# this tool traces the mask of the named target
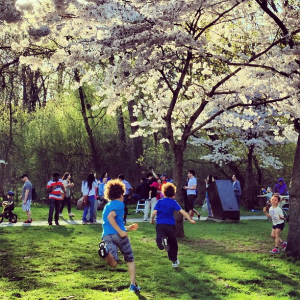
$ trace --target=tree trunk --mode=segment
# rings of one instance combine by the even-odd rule
[[[23,107],[26,108],[28,107],[29,97],[28,99],[27,84],[26,78],[27,79],[26,71],[26,67],[24,65],[22,68],[22,80],[23,96]]]
[[[257,171],[257,179],[258,185],[261,189],[262,186],[262,182],[263,178],[262,174],[262,170],[259,165],[259,163],[255,155],[254,158],[254,164]]]
[[[256,195],[256,188],[252,188],[257,186],[252,183],[254,183],[253,176],[253,158],[254,146],[250,146],[248,149],[249,151],[247,155],[247,164],[245,178],[244,198],[244,202],[245,202],[247,208],[250,209],[254,208],[254,198]]]
[[[134,151],[135,157],[135,161],[137,161],[143,154],[143,138],[141,137],[136,137],[134,138],[133,139]],[[133,123],[137,121],[138,120],[137,117],[134,116],[133,112],[133,108],[135,104],[136,104],[134,100],[132,100],[128,102],[128,109],[130,121],[130,123]],[[139,128],[139,126],[132,126],[131,124],[131,133],[133,134],[137,133],[136,132]]]
[[[173,174],[174,183],[177,187],[176,194],[175,200],[176,198],[176,200],[183,209],[184,207],[181,185],[182,185],[183,162],[184,155],[184,151],[180,146],[176,145],[174,152],[175,157],[174,161]],[[175,213],[176,225],[176,236],[179,237],[184,237],[183,218],[182,214],[177,212]]]
[[[4,188],[7,182],[11,175],[10,162],[10,155],[12,150],[13,140],[13,114],[12,103],[14,87],[14,82],[13,73],[10,73],[10,90],[11,88],[9,95],[7,96],[6,103],[8,103],[9,115],[9,135],[6,140],[6,143],[1,145],[3,146],[1,147],[5,147],[3,160],[6,162],[1,166],[1,171],[0,182],[1,180],[0,189],[0,194],[5,194]]]
[[[300,257],[300,198],[300,167],[299,169],[300,161],[300,136],[299,134],[296,150],[294,161],[294,165],[292,173],[292,177],[291,186],[289,193],[290,197],[290,208],[289,210],[290,214],[289,225],[288,238],[287,255],[292,256],[299,259]]]
[[[122,110],[122,106],[120,106],[116,109],[117,119],[118,127],[119,139],[123,147],[126,147],[126,136],[124,122],[123,114]]]
[[[80,101],[81,105],[81,111],[84,122],[85,128],[88,135],[90,146],[91,154],[95,170],[98,174],[101,170],[101,161],[98,157],[97,151],[94,138],[92,129],[89,123],[86,109],[86,105],[85,101],[86,97],[83,90],[82,86],[80,86],[78,90],[79,92]],[[80,79],[78,70],[74,70],[74,77],[77,82],[80,83]]]
[[[133,138],[134,156],[134,161],[137,162],[139,161],[139,160],[143,155],[143,137],[139,136],[140,137],[135,137]],[[127,103],[128,109],[130,122],[131,124],[137,121],[138,121],[137,117],[134,116],[134,110],[133,108],[135,104],[136,104],[134,100],[132,100]],[[135,166],[136,171],[135,172],[138,178],[137,179],[141,178],[140,177],[142,172],[142,168],[140,164],[138,163],[136,163]],[[131,125],[131,133],[133,134],[137,133],[136,132],[139,128],[139,126],[133,126]]]

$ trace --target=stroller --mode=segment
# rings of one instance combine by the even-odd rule
[[[280,196],[281,200],[279,205],[281,208],[283,212],[285,219],[286,222],[289,222],[289,196]]]
[[[0,223],[2,223],[4,218],[8,219],[10,223],[16,223],[17,221],[17,215],[12,212],[14,209],[14,202],[13,198],[14,194],[11,190],[7,194],[7,201],[3,201],[2,204],[3,209],[1,214],[0,215]]]

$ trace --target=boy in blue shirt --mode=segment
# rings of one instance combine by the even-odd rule
[[[168,253],[169,260],[173,261],[172,262],[172,267],[177,268],[180,262],[177,257],[178,251],[178,245],[176,237],[174,211],[179,211],[190,223],[195,224],[196,222],[190,218],[189,214],[181,208],[177,201],[173,199],[176,193],[176,187],[171,183],[167,183],[162,186],[162,192],[165,198],[159,199],[157,203],[152,214],[150,223],[154,225],[154,219],[156,215],[156,234],[157,232],[156,240],[158,248],[161,250],[165,249]]]
[[[107,261],[110,266],[116,268],[118,261],[118,247],[125,258],[123,259],[127,262],[131,284],[130,287],[130,291],[137,292],[142,288],[137,286],[135,279],[136,277],[136,270],[132,248],[126,231],[132,231],[138,229],[138,224],[133,224],[129,226],[125,226],[123,219],[125,206],[123,202],[123,196],[125,192],[125,184],[118,180],[110,180],[105,187],[105,198],[110,200],[103,210],[103,228],[102,241],[99,245],[99,256]]]

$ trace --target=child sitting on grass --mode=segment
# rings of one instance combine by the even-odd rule
[[[136,283],[136,270],[132,248],[126,231],[132,231],[138,229],[138,224],[133,224],[125,227],[123,219],[125,206],[123,202],[123,196],[125,192],[125,186],[120,180],[111,180],[106,184],[105,191],[105,198],[109,200],[103,211],[103,228],[102,241],[99,245],[99,256],[107,261],[110,266],[116,268],[118,261],[118,247],[125,258],[123,259],[127,262],[130,279],[130,291],[137,292],[141,289]]]
[[[279,249],[279,245],[281,242],[282,250],[285,250],[287,246],[287,242],[283,241],[279,236],[285,225],[284,221],[284,217],[282,209],[278,206],[279,201],[280,203],[280,199],[279,195],[273,195],[271,199],[271,203],[272,205],[269,210],[269,214],[266,207],[264,207],[263,210],[267,217],[272,219],[273,224],[273,228],[271,232],[271,236],[275,241],[275,247],[269,252],[275,254],[276,254],[280,253]]]
[[[192,220],[187,212],[183,210],[174,198],[176,191],[176,187],[171,183],[167,183],[162,186],[162,192],[165,198],[159,199],[157,203],[152,214],[150,223],[154,225],[154,219],[156,215],[156,233],[157,235],[156,240],[158,248],[161,250],[165,249],[168,253],[169,260],[172,261],[172,267],[177,268],[180,262],[177,257],[178,251],[178,245],[176,237],[174,211],[178,211],[191,223],[195,225],[196,221]]]

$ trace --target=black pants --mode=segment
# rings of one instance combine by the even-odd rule
[[[62,200],[62,205],[60,207],[60,213],[62,213],[64,207],[66,204],[68,208],[68,212],[70,215],[71,211],[71,197],[65,197],[63,201]]]
[[[60,200],[53,199],[49,199],[50,201],[49,214],[48,218],[48,222],[49,224],[52,223],[53,217],[53,213],[55,208],[55,215],[54,217],[55,223],[58,223],[59,217],[59,213],[60,205],[62,201]]]
[[[162,239],[167,237],[168,239],[168,243],[169,247],[168,256],[169,260],[173,262],[177,261],[178,245],[176,237],[175,226],[176,225],[161,224],[157,224],[156,227],[156,232],[157,236],[156,239],[157,245],[160,250],[164,250],[164,246],[162,244]]]

